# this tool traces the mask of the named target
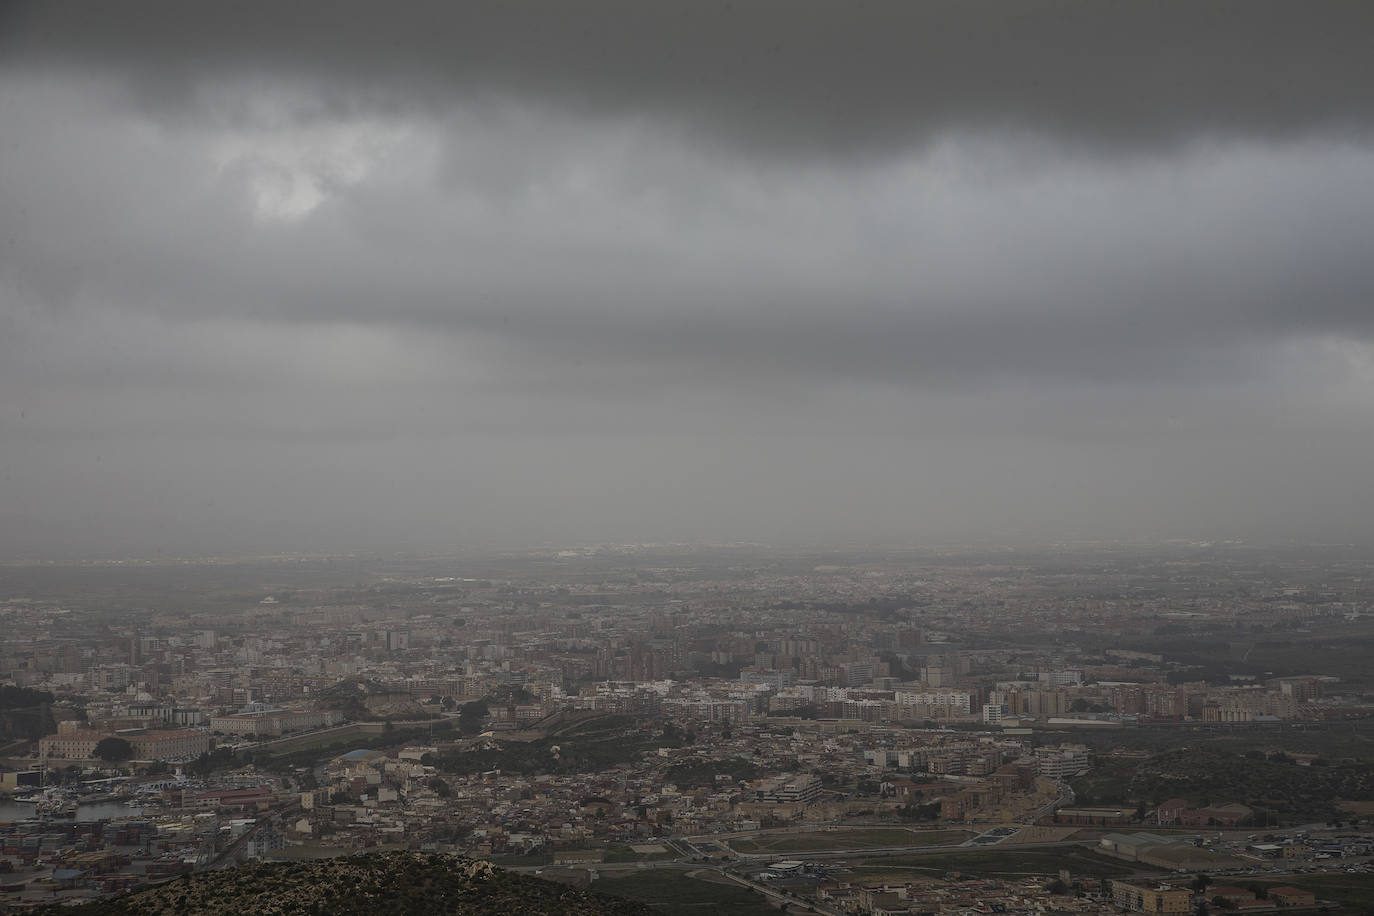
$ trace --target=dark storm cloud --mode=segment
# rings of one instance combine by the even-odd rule
[[[743,180],[727,158],[685,155],[660,138],[634,135],[620,154],[599,129],[566,124],[541,137],[539,161],[517,166],[522,150],[500,160],[509,132],[466,121],[439,131],[443,193],[436,194],[430,173],[405,161],[394,168],[405,181],[345,191],[299,221],[256,220],[233,169],[210,183],[198,177],[196,131],[160,133],[155,144],[112,142],[108,128],[80,121],[43,140],[42,111],[16,111],[12,122],[29,128],[8,187],[14,210],[31,213],[8,262],[31,299],[61,305],[98,299],[171,321],[230,317],[267,324],[326,325],[340,323],[482,337],[506,347],[509,384],[538,385],[541,374],[597,389],[622,365],[647,376],[633,391],[684,384],[747,385],[766,377],[813,385],[830,376],[934,387],[995,387],[1026,378],[1103,383],[1161,379],[1199,383],[1259,374],[1274,342],[1298,333],[1374,337],[1374,277],[1364,243],[1374,197],[1368,153],[1297,144],[1262,155],[1235,149],[1205,150],[1182,176],[1175,162],[1046,168],[1030,180],[1001,166],[982,168],[976,139],[915,165],[849,175],[828,170],[780,171]],[[450,161],[492,163],[508,178],[493,191],[485,165],[469,173]],[[162,361],[123,367],[126,377],[171,370]],[[99,163],[119,160],[120,180],[111,182]],[[32,370],[71,373],[101,360]],[[82,220],[50,203],[80,201]],[[179,370],[203,376],[209,367],[195,359]],[[638,170],[626,187],[623,161]]]
[[[23,63],[81,66],[132,77],[149,103],[195,109],[199,92],[226,79],[270,81],[298,77],[317,90],[299,115],[371,105],[447,105],[454,98],[524,99],[583,115],[636,116],[680,121],[686,130],[766,148],[768,155],[849,154],[902,147],[952,129],[995,129],[1049,134],[1064,140],[1124,149],[1167,145],[1202,135],[1278,137],[1317,131],[1368,131],[1374,106],[1374,65],[1367,50],[1374,9],[1362,1],[1297,3],[1269,0],[1148,4],[1073,0],[897,2],[817,2],[810,0],[678,0],[555,3],[503,0],[455,3],[191,3],[163,0],[125,4],[62,2],[9,3],[1,28],[6,56]]]
[[[1373,539],[1364,457],[1374,440],[1374,160],[1367,4],[508,3],[370,4],[5,4],[0,38],[0,551],[252,550],[671,537],[896,539],[956,537],[1312,533]]]

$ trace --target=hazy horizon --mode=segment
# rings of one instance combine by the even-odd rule
[[[1171,6],[1057,3],[598,2],[566,4],[506,1],[451,4],[6,3],[0,6],[0,558],[375,552],[680,541],[862,546],[1229,538],[1374,544],[1374,256],[1374,61],[1365,48],[1374,13],[1366,3],[1209,2]]]

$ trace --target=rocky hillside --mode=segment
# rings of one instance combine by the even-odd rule
[[[75,907],[54,907],[39,912],[69,916],[111,916],[115,914],[224,914],[261,916],[299,914],[420,916],[424,914],[568,914],[644,916],[653,912],[638,903],[588,892],[494,868],[490,863],[458,857],[409,853],[387,853],[298,863],[257,864],[224,871],[206,872]]]

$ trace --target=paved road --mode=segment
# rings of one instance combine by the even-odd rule
[[[726,877],[732,882],[760,893],[769,899],[781,904],[785,911],[787,906],[792,905],[809,909],[827,916],[843,916],[840,912],[818,902],[802,900],[788,894],[749,880],[745,878],[715,869],[710,869]]]
[[[521,866],[507,869],[532,875],[566,868],[581,869],[590,867],[604,876],[621,876],[649,869],[659,870],[666,869],[684,872],[688,877],[695,877],[708,872],[727,882],[755,891],[779,905],[810,909],[825,916],[845,916],[841,912],[818,902],[800,899],[786,892],[729,872],[720,867],[707,864],[676,861],[661,861],[650,863],[611,863],[592,866]]]
[[[956,851],[968,852],[972,849],[987,848],[991,850],[992,846],[970,847],[964,842],[954,844],[871,847],[841,849],[777,851],[761,853],[735,854],[741,863],[753,863],[775,861],[786,858],[818,859],[855,856],[882,856],[934,854]],[[1016,849],[1022,849],[1046,846],[1083,845],[1060,839],[1016,843]]]
[[[243,847],[268,821],[265,817],[259,820],[256,824],[242,833],[232,844],[216,857],[206,866],[206,870],[229,869],[241,864],[237,861],[237,854]]]

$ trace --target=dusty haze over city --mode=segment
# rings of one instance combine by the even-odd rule
[[[1124,3],[501,2],[457,4],[0,3],[0,556],[23,557],[377,550],[674,539],[908,545],[961,540],[1216,537],[1373,542],[1369,456],[1374,437],[1374,59],[1366,52],[1374,12],[1367,3]]]

